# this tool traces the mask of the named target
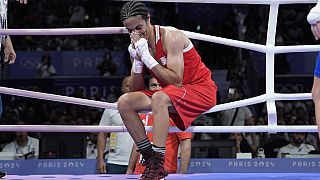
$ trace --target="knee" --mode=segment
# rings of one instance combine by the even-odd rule
[[[160,91],[155,93],[154,93],[151,98],[151,103],[152,109],[157,108],[167,108],[168,105],[170,101],[170,99],[167,94],[164,93]]]
[[[130,101],[128,95],[129,94],[122,94],[124,95],[120,96],[117,102],[117,108],[120,113],[123,112],[124,112],[130,109]]]

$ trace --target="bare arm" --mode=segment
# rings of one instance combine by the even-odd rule
[[[282,158],[283,150],[283,148],[280,148],[277,154],[277,158]]]
[[[106,133],[102,132],[100,132],[98,133],[97,142],[97,167],[98,173],[107,173],[107,172],[104,156],[104,152],[106,144]]]
[[[158,78],[166,85],[171,84],[178,87],[181,87],[183,78],[184,64],[183,53],[183,49],[185,44],[188,39],[183,33],[177,30],[168,30],[164,34],[162,44],[163,42],[164,49],[167,53],[167,63],[166,68],[160,65],[150,53],[147,41],[146,39],[140,37],[138,33],[134,32],[130,34],[131,41],[135,44],[138,56],[143,62],[155,75]]]
[[[6,63],[13,64],[15,62],[16,58],[16,54],[14,50],[10,36],[7,36],[3,43],[4,47],[4,56],[5,54],[4,60]]]
[[[312,95],[315,106],[315,111],[316,121],[318,126],[318,130],[320,130],[320,92],[319,94],[320,90],[320,78],[319,78],[315,76],[314,78],[312,90]],[[318,135],[320,139],[320,131],[317,132],[319,132]]]
[[[8,35],[3,42],[4,48],[4,53],[5,55],[4,60],[6,63],[13,64],[15,62],[16,58],[16,54],[14,50],[10,36]],[[21,2],[19,3],[27,4],[27,0],[15,0],[17,1]]]
[[[179,173],[184,174],[188,172],[188,167],[190,162],[191,154],[191,139],[185,139],[180,142],[181,149],[181,153],[180,166]]]
[[[130,90],[133,91],[144,90],[145,88],[143,73],[134,73],[131,69],[130,84]],[[130,59],[131,57],[131,61],[133,64],[133,60],[131,56]]]
[[[184,66],[183,51],[185,42],[187,38],[184,34],[178,31],[168,31],[167,33],[166,31],[164,38],[163,38],[165,50],[167,53],[167,68],[162,67],[164,66],[159,65],[155,66],[152,70],[153,73],[163,82],[174,85],[174,86],[181,87],[183,78]]]
[[[134,143],[133,145],[130,157],[128,166],[126,174],[133,174],[135,169],[136,164],[138,160],[139,153],[135,150],[137,150],[137,147]]]
[[[132,64],[130,81],[129,86],[130,90],[133,91],[143,90],[145,87],[143,75],[144,64],[143,63],[137,54],[137,52],[133,44],[135,43],[132,40],[131,43],[128,48],[128,51],[130,55],[130,59]]]

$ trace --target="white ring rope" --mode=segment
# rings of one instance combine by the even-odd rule
[[[65,96],[38,92],[17,89],[4,87],[0,87],[0,93],[3,94],[13,95],[31,98],[54,101],[64,103],[74,104],[100,108],[106,109],[110,109],[117,110],[117,103],[110,103],[99,101],[85,99]],[[241,100],[222,104],[217,105],[204,113],[209,113],[221,111],[225,110],[239,107],[252,105],[265,102],[267,99],[265,94],[259,96]],[[272,99],[283,100],[300,100],[311,99],[311,93],[303,93],[287,94],[275,93],[274,98]]]
[[[0,34],[13,35],[31,35],[35,36],[52,35],[87,35],[120,34],[128,34],[127,30],[123,27],[102,27],[98,28],[67,28],[45,29],[0,29]],[[229,46],[241,48],[260,52],[265,53],[267,48],[266,45],[264,45],[225,38],[198,33],[187,31],[182,31],[192,39],[200,40]],[[267,47],[275,53],[301,52],[316,52],[320,49],[320,45],[295,45],[291,46],[281,46]]]
[[[23,131],[28,132],[127,132],[127,129],[123,126],[82,126],[76,125],[78,126],[70,125],[0,125],[0,131],[7,132]],[[199,133],[201,132],[216,133],[239,132],[298,132],[317,132],[317,126],[282,126],[284,125],[270,126],[265,125],[263,126],[192,126],[187,129],[186,132],[195,132]],[[170,126],[169,129],[170,132],[180,132],[181,130],[174,126]],[[152,126],[146,126],[146,131],[152,131]]]
[[[207,3],[226,4],[270,4],[276,2],[280,4],[290,4],[313,3],[317,3],[317,0],[198,0],[200,1],[192,0],[143,0],[141,1],[158,2],[172,2],[179,3],[177,2],[188,3]],[[119,1],[128,1],[126,0],[116,0]]]
[[[267,48],[266,55],[266,93],[267,99],[266,103],[267,107],[268,125],[271,126],[277,126],[277,115],[275,101],[276,100],[272,99],[274,96],[274,61],[275,55],[273,50],[275,46],[276,36],[277,17],[278,15],[279,3],[271,3],[270,6],[268,22],[267,35],[266,44]]]
[[[284,53],[301,52],[318,52],[320,48],[320,45],[294,45],[290,46],[276,46],[272,49],[274,49],[274,53]]]
[[[39,99],[48,100],[65,103],[75,104],[101,108],[106,109],[104,108],[113,109],[117,109],[117,105],[113,103],[109,103],[105,102],[91,100],[78,98],[65,96],[50,94],[38,92],[23,90],[10,88],[4,87],[0,87],[0,93],[5,94],[20,96],[25,97],[34,98]],[[1,128],[0,130],[1,132]]]
[[[126,29],[123,27],[93,27],[91,28],[62,28],[42,29],[0,29],[0,34],[7,35],[35,35],[33,36],[41,35],[39,36],[48,35],[88,35],[109,34],[123,34],[128,33]]]
[[[208,35],[206,35],[198,33],[186,31],[182,31],[192,39],[202,40],[204,41],[231,46],[241,48],[252,50],[265,53],[266,51],[266,47],[267,46],[258,44],[246,42],[224,38]]]
[[[0,93],[3,94],[13,95],[31,98],[54,101],[59,102],[72,104],[81,105],[100,108],[106,109],[112,109],[116,110],[117,108],[117,104],[115,103],[110,103],[98,101],[79,98],[64,96],[45,93],[17,89],[4,87],[0,87]],[[265,95],[262,95],[255,97],[237,101],[217,105],[206,112],[204,113],[209,113],[214,112],[245,106],[251,105],[264,102],[266,101],[266,97]]]
[[[0,34],[13,35],[35,35],[33,36],[44,35],[86,35],[91,34],[89,35],[96,34],[123,34],[128,33],[126,29],[123,27],[102,27],[100,28],[68,28],[46,29],[0,29]],[[235,40],[224,38],[197,33],[186,31],[182,31],[191,38],[194,39],[217,43],[246,49],[253,50],[260,52],[266,52],[266,47],[267,46],[258,44],[246,42]]]
[[[275,100],[300,100],[311,99],[311,94],[307,93],[283,94],[274,92],[274,56],[276,53],[297,52],[308,52],[319,51],[320,45],[281,46],[275,47],[275,38],[279,4],[288,4],[318,2],[315,0],[274,0],[269,1],[263,0],[239,0],[235,1],[215,0],[202,0],[202,3],[211,3],[264,4],[270,4],[269,21],[267,35],[267,45],[263,45],[245,42],[207,35],[192,32],[184,31],[190,38],[207,41],[230,46],[248,49],[260,52],[266,53],[266,94],[251,98],[233,102],[217,105],[205,113],[213,112],[265,102],[267,103],[268,121],[268,126],[217,126],[213,127],[207,126],[193,126],[187,129],[187,131],[194,132],[261,132],[317,132],[317,126],[283,126],[277,125],[277,121]],[[126,29],[122,27],[107,27],[103,28],[70,28],[48,29],[1,29],[0,34],[19,35],[77,35],[100,34],[122,34],[127,33]],[[52,125],[48,126],[44,125],[0,125],[0,131],[16,131],[18,130],[38,132],[95,132],[99,131],[112,132],[123,132],[127,130],[124,126],[78,126],[75,128],[72,126]],[[10,88],[0,87],[0,93],[20,96],[41,99],[102,108],[117,109],[116,104],[57,95]],[[167,2],[195,2],[190,0],[176,1],[164,1]],[[180,131],[175,127],[170,127],[169,131]],[[150,127],[146,127],[146,131],[151,131]]]

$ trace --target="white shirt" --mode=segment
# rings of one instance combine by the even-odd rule
[[[307,154],[311,151],[316,149],[311,145],[306,144],[302,143],[299,147],[295,146],[290,143],[291,144],[285,145],[287,146],[282,147],[279,149],[277,157],[280,158],[282,157],[282,154]]]
[[[109,153],[108,160],[107,162],[111,164],[124,165],[128,165],[133,143],[133,141],[129,133],[127,132],[119,132],[117,133],[111,133],[110,136]],[[105,109],[99,124],[101,126],[122,126],[124,125],[119,112],[116,110]]]
[[[97,155],[97,145],[93,143],[89,140],[87,140],[86,154],[86,158],[89,159],[96,159]]]
[[[245,120],[253,116],[249,108],[247,107],[239,107],[239,109],[234,122],[233,125],[234,126],[244,126],[245,124]],[[221,123],[219,123],[223,126],[230,126],[234,115],[236,111],[236,108],[233,109],[225,110],[221,112],[221,116],[220,119]]]
[[[93,143],[88,139],[87,140],[86,155],[86,159],[96,159],[97,157],[97,145]],[[109,147],[109,138],[106,139],[106,144],[105,149],[108,149]],[[108,159],[108,154],[104,157],[107,159]]]
[[[2,150],[2,152],[14,152],[16,156],[17,155],[22,155],[26,154],[30,152],[35,152],[36,155],[40,154],[39,153],[39,140],[35,138],[28,136],[28,141],[27,145],[22,147],[17,144],[16,140],[6,145]]]
[[[37,65],[38,77],[45,78],[45,77],[49,77],[56,74],[56,71],[54,66],[52,65],[49,66],[45,64],[41,63]]]

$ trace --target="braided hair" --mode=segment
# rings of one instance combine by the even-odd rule
[[[123,5],[123,6],[120,12],[120,16],[122,21],[123,21],[133,16],[136,16],[141,15],[144,20],[146,20],[148,19],[148,15],[149,13],[148,9],[145,5],[139,1],[130,1]]]

